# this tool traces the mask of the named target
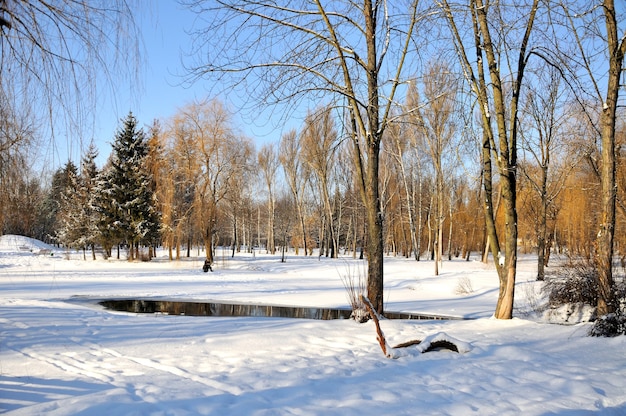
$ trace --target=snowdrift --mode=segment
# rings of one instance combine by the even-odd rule
[[[23,236],[9,234],[7,235],[0,236],[0,252],[9,253],[28,252],[38,254],[48,254],[58,250],[58,249],[39,240]]]

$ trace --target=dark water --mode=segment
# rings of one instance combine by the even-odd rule
[[[206,302],[124,299],[122,300],[108,300],[100,301],[99,304],[109,310],[137,313],[159,313],[173,315],[235,317],[249,316],[254,317],[272,317],[297,318],[323,320],[340,319],[350,319],[351,309],[316,308],[266,305],[240,304],[212,302]],[[461,319],[456,317],[390,312],[385,312],[385,317],[389,319],[399,319],[446,320]]]

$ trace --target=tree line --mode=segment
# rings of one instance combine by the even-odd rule
[[[329,105],[308,113],[300,129],[288,131],[278,141],[262,144],[259,149],[233,125],[232,116],[219,100],[188,104],[168,120],[155,121],[142,129],[132,113],[122,120],[105,166],[96,166],[98,151],[92,144],[84,153],[79,168],[71,160],[55,172],[48,184],[26,169],[15,175],[12,195],[3,202],[3,233],[24,234],[94,254],[97,247],[110,257],[114,248],[124,247],[130,260],[140,258],[140,247],[149,259],[152,247],[165,247],[171,260],[194,255],[199,246],[212,262],[216,246],[230,247],[233,255],[242,250],[261,250],[274,254],[288,247],[298,254],[336,258],[339,254],[366,257],[364,208],[356,189],[356,180],[341,115]],[[449,71],[436,64],[427,85],[421,86],[427,101],[418,112],[397,118],[388,134],[381,158],[381,189],[384,217],[384,249],[386,254],[433,262],[433,274],[437,274],[447,260],[469,260],[471,254],[486,261],[488,240],[485,224],[481,168],[478,162],[481,144],[475,131],[455,131],[464,111],[457,101],[458,82],[442,83],[438,77],[449,77]],[[591,257],[595,239],[600,181],[597,172],[599,149],[579,146],[592,141],[568,108],[533,107],[539,99],[554,100],[555,91],[547,90],[547,98],[535,93],[522,119],[525,140],[518,185],[519,249],[526,253],[539,251],[538,278],[543,279],[552,252]],[[505,221],[497,182],[495,193],[496,223]],[[417,84],[406,96],[406,108],[414,108],[419,97]],[[553,137],[545,137],[536,124],[549,118],[556,121],[548,127]],[[626,193],[626,181],[621,180],[618,189],[620,197]],[[617,177],[624,178],[624,164],[619,163]],[[618,134],[620,144],[626,136],[623,125]],[[618,253],[625,242],[620,236],[617,240]],[[551,153],[549,164],[539,156]],[[549,84],[558,92],[558,83]]]

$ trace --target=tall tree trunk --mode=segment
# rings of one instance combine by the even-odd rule
[[[443,243],[443,223],[444,219],[443,208],[443,180],[441,170],[440,161],[437,161],[437,167],[436,190],[437,195],[436,200],[437,207],[436,211],[436,226],[435,259],[435,275],[439,275],[439,269],[442,265]]]
[[[303,244],[304,251],[304,255],[307,256],[308,254],[308,248],[307,237],[306,228],[303,210],[302,209],[299,203],[296,200],[297,207],[297,211],[300,225]]]
[[[204,239],[204,243],[206,259],[212,264],[214,261],[212,249],[212,237],[213,231],[212,227],[207,226],[205,230],[204,236],[203,241]],[[188,248],[189,250],[189,246],[188,244]]]
[[[449,219],[448,240],[448,244],[447,248],[448,252],[448,260],[451,261],[452,259],[452,248],[453,226],[453,213],[452,198],[451,198],[449,206]],[[456,250],[458,251],[458,246]]]
[[[416,232],[415,220],[413,210],[415,206],[414,197],[414,191],[411,191],[409,185],[409,177],[406,171],[405,165],[402,157],[402,153],[400,143],[398,139],[396,139],[396,148],[397,162],[400,167],[401,176],[407,212],[407,216],[409,224],[411,243],[411,248],[413,252],[415,260],[419,260],[419,254],[418,256],[419,249]],[[407,250],[406,256],[408,258],[410,253]],[[400,208],[402,211],[402,204]]]
[[[383,305],[383,267],[384,249],[383,218],[379,196],[378,171],[379,144],[377,143],[368,147],[368,182],[366,191],[367,199],[366,203],[368,232],[367,241],[368,271],[368,278],[367,289],[368,297],[378,313],[382,314],[384,310]]]
[[[475,67],[471,64],[465,50],[465,40],[461,35],[456,25],[455,14],[447,1],[443,0],[444,9],[453,34],[461,62],[472,89],[477,98],[482,120],[483,135],[483,169],[490,168],[491,152],[494,152],[500,176],[502,198],[504,202],[504,241],[505,245],[503,267],[499,267],[500,261],[491,198],[491,176],[484,174],[486,197],[485,217],[487,224],[487,232],[494,257],[498,258],[496,264],[500,285],[498,300],[494,316],[499,319],[508,319],[512,317],[517,260],[517,226],[516,195],[518,102],[527,59],[528,44],[539,5],[539,0],[534,0],[528,11],[528,17],[519,46],[514,49],[517,57],[507,56],[505,60],[492,41],[491,30],[510,31],[503,27],[498,27],[497,23],[489,20],[488,12],[500,5],[482,0],[470,0],[470,9],[476,59]],[[504,60],[517,66],[511,69],[514,74],[507,87],[510,94],[510,102],[505,105],[505,100],[509,95],[505,93],[500,65]],[[489,75],[489,84],[486,79],[485,70]],[[495,114],[492,121],[491,110]]]
[[[418,213],[418,220],[417,218],[418,227],[416,239],[417,239],[416,258],[417,261],[420,261],[421,255],[421,244],[423,229],[423,214],[422,203],[423,197],[422,193],[423,189],[422,184],[422,177],[420,171],[418,178],[418,200],[416,208],[418,210],[417,215]],[[412,199],[415,201],[415,198]]]
[[[273,193],[270,188],[268,206],[267,238],[267,250],[268,254],[275,254],[276,248],[274,233],[274,220],[275,206]]]
[[[546,250],[547,224],[548,197],[547,199],[547,165],[542,167],[541,186],[541,204],[539,216],[538,233],[538,266],[537,281],[545,281]]]
[[[328,219],[326,222],[328,229],[328,236],[329,242],[327,246],[327,250],[330,250],[330,258],[337,258],[338,248],[338,244],[336,234],[334,227],[333,211],[332,208],[329,195],[328,193],[326,181],[322,181],[322,195],[324,199],[324,208]]]
[[[607,93],[606,100],[603,104],[603,110],[601,116],[602,156],[601,179],[601,220],[597,240],[597,249],[596,260],[599,274],[597,312],[599,316],[615,312],[616,307],[613,289],[614,284],[612,270],[613,249],[615,227],[616,201],[616,179],[615,136],[616,114],[620,84],[620,80],[626,48],[626,38],[618,39],[616,13],[613,0],[604,0],[604,7],[607,35],[607,44],[609,56],[609,67]]]
[[[516,190],[515,173],[513,171],[506,179],[501,177],[503,180],[502,192],[505,205],[505,251],[504,256],[505,262],[504,267],[505,273],[501,273],[500,278],[500,288],[498,300],[495,313],[495,317],[499,319],[511,319],[513,310],[517,257],[517,214],[515,206],[516,200]]]
[[[237,215],[235,210],[233,210],[232,237],[231,249],[232,253],[231,254],[231,258],[234,258],[237,246],[238,235],[237,226]]]

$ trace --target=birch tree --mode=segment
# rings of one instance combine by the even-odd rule
[[[420,223],[416,217],[415,212],[422,209],[416,202],[415,193],[415,180],[413,172],[413,159],[417,159],[418,155],[417,148],[411,139],[416,135],[410,133],[414,130],[409,130],[400,123],[398,123],[389,130],[389,135],[390,145],[387,151],[391,154],[397,166],[398,174],[402,189],[403,196],[402,200],[405,205],[406,214],[408,221],[412,252],[415,260],[418,261],[420,257],[420,236],[418,233],[416,223]],[[419,175],[417,175],[418,188],[421,183]]]

